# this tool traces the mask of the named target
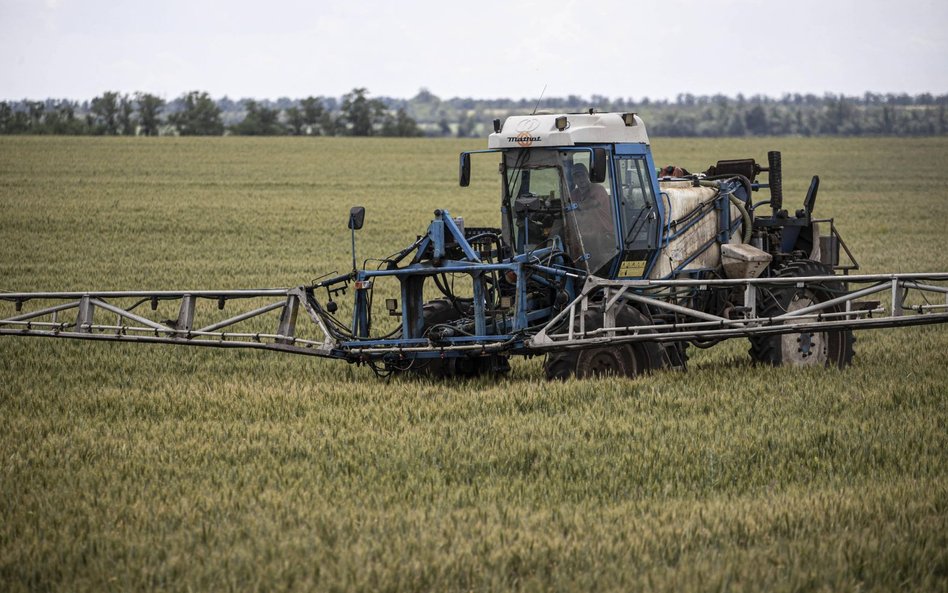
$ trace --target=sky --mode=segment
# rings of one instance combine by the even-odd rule
[[[862,95],[865,91],[948,94],[948,1],[821,0],[654,0],[520,1],[511,0],[366,2],[358,0],[290,0],[209,2],[204,0],[0,0],[0,99],[91,98],[109,90],[130,93],[143,90],[170,100],[190,90],[205,90],[215,97],[274,99],[281,97],[339,96],[357,87],[366,87],[370,95],[409,98],[424,88],[440,97],[536,99],[539,95],[591,97],[673,99],[678,93],[781,96],[785,93]]]

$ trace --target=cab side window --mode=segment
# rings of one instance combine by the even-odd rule
[[[625,157],[621,156],[616,159],[618,189],[620,196],[620,206],[625,237],[624,242],[627,249],[642,249],[653,248],[657,237],[654,222],[657,218],[654,194],[648,173],[647,163],[643,157]]]

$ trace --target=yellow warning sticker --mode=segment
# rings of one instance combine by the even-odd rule
[[[623,277],[640,277],[644,274],[646,266],[646,261],[642,260],[626,260],[621,262],[618,276]]]

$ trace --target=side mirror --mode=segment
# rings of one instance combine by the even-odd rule
[[[365,212],[365,208],[360,206],[351,207],[348,225],[348,229],[357,230],[361,229],[364,223]]]
[[[459,183],[461,187],[467,187],[470,183],[471,166],[470,153],[460,153],[459,174]]]
[[[591,183],[603,183],[606,179],[607,156],[605,148],[595,148],[593,151],[593,159],[591,164],[590,179]]]

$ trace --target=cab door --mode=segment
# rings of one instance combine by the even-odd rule
[[[615,159],[615,173],[620,213],[622,256],[615,276],[622,278],[642,278],[647,276],[653,265],[660,247],[662,220],[662,204],[658,201],[655,180],[654,167],[646,146],[639,150],[630,150],[627,146],[620,154],[618,145]]]

